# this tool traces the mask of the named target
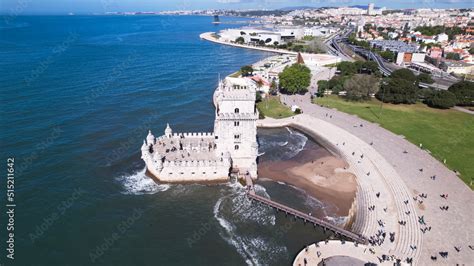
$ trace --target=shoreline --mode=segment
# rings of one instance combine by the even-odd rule
[[[325,211],[341,217],[349,215],[350,209],[355,199],[357,187],[356,175],[346,170],[349,166],[348,162],[339,157],[334,155],[324,146],[310,138],[314,143],[306,144],[304,149],[298,153],[295,157],[287,160],[266,160],[258,164],[259,178],[280,182],[290,185],[302,190],[308,195],[317,200],[325,204],[329,208]],[[319,207],[312,210],[320,218],[325,218]]]
[[[212,36],[212,35],[217,33],[216,32],[206,32],[199,35],[200,39],[201,39],[215,43],[231,46],[235,47],[248,49],[274,53],[283,54],[297,55],[299,53],[286,50],[270,48],[262,47],[257,47],[232,43],[221,41]]]

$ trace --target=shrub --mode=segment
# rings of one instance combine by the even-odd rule
[[[376,95],[376,98],[384,102],[392,103],[397,104],[412,104],[416,102],[417,98],[416,91],[416,87],[413,82],[408,80],[395,78],[391,78],[382,83],[381,88]]]
[[[452,93],[448,91],[440,90],[442,91],[437,91],[432,94],[425,101],[426,104],[431,107],[436,108],[443,109],[447,109],[454,106],[456,104],[457,100],[455,94]]]
[[[235,42],[239,44],[241,44],[245,43],[245,39],[243,37],[240,37],[236,38]]]
[[[472,82],[466,81],[462,81],[451,85],[447,90],[453,93],[454,93],[457,99],[457,105],[468,106],[474,106],[474,83]]]

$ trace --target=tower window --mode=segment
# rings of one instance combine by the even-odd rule
[[[240,135],[234,135],[234,139],[239,139],[240,137]]]
[[[236,150],[240,149],[239,148],[239,145],[235,145],[234,148]]]
[[[234,127],[235,125],[236,127],[240,125],[240,122],[239,121],[235,121],[234,123]]]
[[[237,113],[239,113],[239,108],[235,108],[234,112]]]

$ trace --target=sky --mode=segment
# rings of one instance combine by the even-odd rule
[[[208,9],[275,9],[287,7],[304,6],[318,7],[325,6],[336,6],[367,5],[370,1],[350,0],[0,0],[0,14],[17,15],[26,14],[66,14],[70,12],[79,14],[84,13],[99,13],[112,12],[135,11],[152,11],[175,10]],[[378,7],[399,8],[474,8],[474,0],[371,0]]]

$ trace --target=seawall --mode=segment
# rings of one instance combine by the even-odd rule
[[[275,53],[297,55],[297,53],[295,52],[290,51],[282,49],[277,49],[264,47],[260,47],[245,45],[238,44],[221,41],[214,37],[213,34],[215,34],[215,32],[208,32],[200,34],[201,39],[216,43],[235,47],[249,49]]]

